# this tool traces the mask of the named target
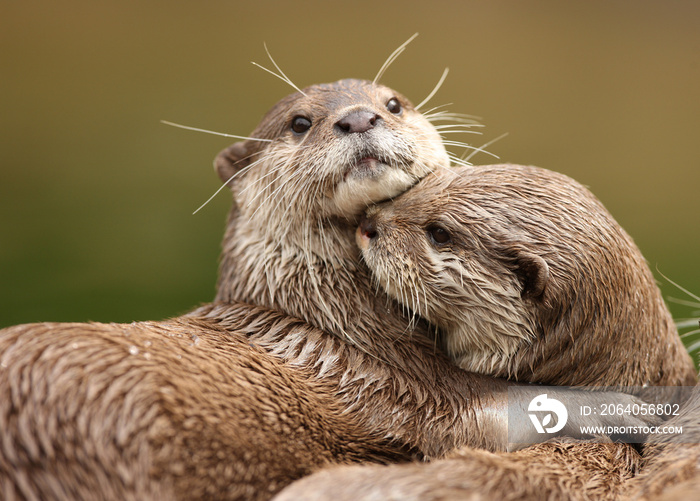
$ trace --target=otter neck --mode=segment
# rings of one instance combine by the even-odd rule
[[[271,308],[299,318],[323,331],[342,337],[363,348],[375,347],[380,339],[395,340],[413,330],[397,304],[373,285],[369,270],[360,262],[359,251],[354,240],[355,225],[346,221],[306,222],[302,242],[297,242],[300,232],[286,231],[298,238],[266,238],[257,231],[249,231],[251,224],[237,224],[238,218],[244,218],[234,209],[230,216],[224,241],[216,299],[222,302],[241,301]]]

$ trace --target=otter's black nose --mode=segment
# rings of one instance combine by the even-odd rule
[[[359,110],[351,112],[342,118],[335,124],[336,128],[345,133],[360,133],[365,132],[375,127],[376,123],[380,118],[378,115],[367,110]]]
[[[359,228],[360,232],[362,236],[368,239],[374,239],[377,235],[377,229],[375,224],[373,220],[368,219],[367,217],[363,217],[360,223]]]

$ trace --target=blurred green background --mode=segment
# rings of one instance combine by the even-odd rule
[[[421,33],[381,80],[418,103],[430,92],[446,66],[451,74],[431,105],[450,103],[449,110],[479,116],[485,126],[483,136],[466,136],[477,146],[508,132],[489,149],[504,161],[537,165],[568,174],[591,188],[635,239],[653,268],[700,295],[700,244],[698,191],[700,184],[700,3],[696,1],[443,1],[365,2],[86,1],[38,2],[31,0],[0,5],[0,326],[33,321],[129,321],[174,316],[213,298],[220,241],[230,200],[227,190],[195,216],[191,213],[220,186],[211,164],[215,154],[232,141],[161,125],[161,119],[237,134],[248,134],[266,110],[292,89],[249,63],[255,61],[268,66],[263,41],[286,73],[300,86],[348,77],[372,78],[389,54],[415,31]],[[656,273],[666,297],[689,298]],[[695,308],[671,303],[676,318],[700,315]],[[479,154],[474,163],[492,163],[494,159]]]

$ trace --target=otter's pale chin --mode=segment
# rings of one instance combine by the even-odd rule
[[[386,170],[392,167],[374,157],[364,157],[356,163],[346,170],[344,177],[345,182],[346,181],[353,178],[358,179],[370,179],[381,175]]]
[[[406,191],[417,182],[417,178],[401,169],[393,168],[384,164],[378,164],[372,168],[376,175],[368,176],[366,171],[359,175],[351,174],[337,185],[331,198],[326,200],[325,209],[328,215],[341,217],[351,220],[357,219],[368,206],[397,196]]]

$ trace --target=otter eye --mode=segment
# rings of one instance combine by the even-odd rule
[[[386,106],[389,111],[393,114],[399,115],[402,111],[402,107],[400,103],[396,98],[392,98],[387,102]]]
[[[427,228],[428,235],[434,245],[441,246],[451,242],[451,237],[448,231],[442,227],[437,225],[432,225]]]
[[[298,134],[302,134],[309,130],[312,124],[310,120],[305,117],[301,116],[297,116],[292,119],[291,128],[294,132]]]

